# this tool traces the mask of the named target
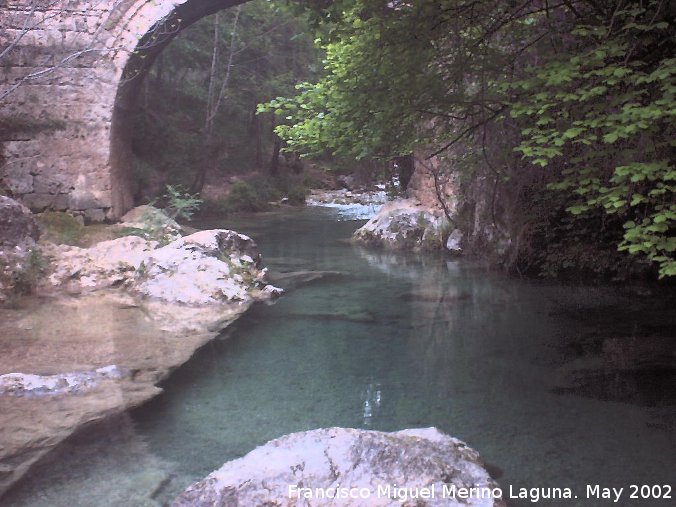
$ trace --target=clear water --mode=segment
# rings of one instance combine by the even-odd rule
[[[336,221],[334,210],[309,210],[200,224],[207,227],[230,227],[250,235],[257,241],[268,266],[275,271],[327,270],[341,272],[292,289],[274,305],[257,305],[218,339],[210,343],[165,383],[165,393],[123,420],[70,443],[68,450],[25,482],[9,498],[9,505],[150,505],[166,501],[190,483],[268,440],[287,433],[321,427],[340,426],[388,430],[434,426],[464,440],[505,473],[498,481],[505,487],[570,487],[581,498],[536,504],[591,507],[613,503],[585,498],[586,484],[626,488],[619,505],[676,506],[676,491],[672,491],[673,500],[628,501],[629,484],[676,484],[676,375],[668,363],[656,370],[627,373],[606,357],[599,368],[606,338],[637,336],[673,338],[676,334],[672,302],[659,298],[640,298],[627,288],[567,286],[520,280],[489,273],[472,264],[439,258],[388,254],[364,250],[343,241],[364,221]],[[572,374],[582,364],[595,365],[584,375]],[[527,499],[509,505],[534,505]]]

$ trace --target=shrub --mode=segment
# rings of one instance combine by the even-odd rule
[[[189,220],[195,212],[199,209],[203,202],[197,194],[192,195],[187,192],[180,186],[167,185],[164,197],[167,202],[165,209],[166,214],[172,219],[181,218]]]
[[[287,192],[287,197],[289,201],[289,204],[296,205],[304,205],[305,203],[308,192],[307,188],[301,185],[290,187],[290,189]]]
[[[13,292],[18,295],[26,295],[34,292],[40,279],[45,273],[47,266],[47,261],[41,251],[38,247],[34,247],[27,257],[24,264],[14,273],[13,288]]]
[[[228,195],[222,202],[222,207],[225,212],[236,212],[241,211],[252,212],[263,211],[269,208],[267,200],[270,192],[266,190],[264,186],[255,186],[248,182],[240,181],[236,181],[232,186]]]

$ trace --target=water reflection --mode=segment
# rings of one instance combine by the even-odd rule
[[[367,386],[363,395],[364,400],[363,405],[363,427],[370,427],[372,424],[373,418],[377,418],[380,412],[382,397],[381,385],[377,383],[369,383]]]

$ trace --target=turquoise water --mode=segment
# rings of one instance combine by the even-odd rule
[[[676,484],[676,374],[663,352],[665,340],[676,336],[672,300],[638,296],[630,287],[567,286],[520,280],[490,273],[471,263],[440,258],[388,254],[365,250],[343,242],[363,221],[337,221],[334,210],[309,209],[301,211],[199,224],[205,227],[229,227],[254,237],[271,271],[286,273],[297,271],[332,271],[322,279],[290,287],[287,294],[273,305],[257,305],[168,379],[163,395],[136,411],[123,423],[130,438],[107,442],[98,435],[78,441],[64,458],[75,472],[58,475],[58,489],[48,467],[16,492],[13,505],[106,505],[146,505],[135,493],[125,497],[124,489],[139,480],[123,480],[131,462],[142,463],[146,476],[153,467],[163,473],[148,505],[165,500],[230,459],[240,457],[258,445],[283,434],[320,427],[341,426],[383,430],[435,426],[467,442],[504,474],[498,480],[504,488],[570,487],[579,498],[535,505],[587,506],[610,505],[676,505],[676,490],[672,500],[628,501],[630,484]],[[622,353],[633,336],[646,344],[657,343],[658,353],[648,346],[653,369],[629,371]],[[626,488],[620,503],[585,498],[587,484]],[[106,494],[100,490],[103,477],[112,484]],[[513,500],[510,505],[534,505],[530,500]]]

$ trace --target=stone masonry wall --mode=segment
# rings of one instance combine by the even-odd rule
[[[0,0],[0,185],[33,210],[70,210],[94,222],[119,217],[131,206],[127,179],[129,158],[114,152],[129,150],[128,142],[113,139],[116,122],[124,123],[124,118],[116,116],[115,111],[121,96],[126,100],[121,114],[128,114],[135,94],[119,92],[128,79],[122,77],[142,38],[152,33],[163,20],[173,19],[180,26],[157,43],[156,54],[181,29],[204,16],[244,0]],[[117,128],[119,139],[129,139],[125,125]],[[141,65],[137,82],[141,80],[145,70]],[[147,59],[146,68],[152,63],[153,57]]]

